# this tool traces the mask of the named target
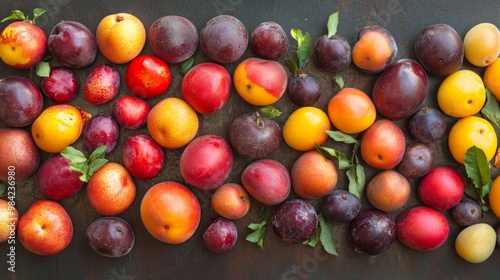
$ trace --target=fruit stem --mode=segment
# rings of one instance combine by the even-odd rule
[[[254,114],[255,118],[254,123],[257,127],[261,127],[262,125],[262,123],[260,117],[260,113],[257,111],[256,110]]]

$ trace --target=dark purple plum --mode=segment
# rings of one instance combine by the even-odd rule
[[[409,131],[412,137],[419,142],[428,144],[433,143],[443,138],[446,132],[446,119],[443,113],[442,113],[437,109],[430,107],[424,107],[419,110],[410,118],[408,126]]]
[[[156,55],[168,63],[179,63],[191,57],[195,52],[197,48],[199,39],[198,32],[194,24],[185,17],[173,15],[164,16],[154,21],[150,27],[148,33],[148,40],[153,51]]]
[[[44,103],[42,93],[36,84],[29,79],[19,76],[10,76],[0,79],[0,120],[9,126],[14,127],[24,127],[31,124],[40,114],[42,112]]]
[[[243,55],[247,48],[248,44],[248,33],[243,23],[235,17],[230,15],[219,15],[209,20],[200,32],[200,46],[203,53],[210,58],[217,62],[224,64],[235,62]]]
[[[240,116],[233,121],[230,127],[229,138],[231,145],[237,153],[251,159],[261,159],[271,154],[280,147],[282,140],[281,131],[278,124],[275,121],[260,115],[258,111],[249,113]]]
[[[434,163],[434,152],[430,146],[426,144],[422,143],[414,143],[406,146],[405,152],[401,161],[398,166],[398,171],[404,176],[408,178],[416,178],[421,177],[428,173],[433,167]]]
[[[400,120],[408,117],[415,113],[421,106],[426,97],[428,86],[428,80],[426,72],[423,68],[417,61],[410,59],[402,59],[392,65],[378,76],[373,87],[373,101],[378,113],[387,118],[394,121]]]
[[[361,209],[361,202],[359,198],[355,195],[345,190],[334,190],[328,194],[324,197],[321,210],[325,218],[330,221],[339,222],[344,223],[352,221],[359,213]]]
[[[118,141],[119,135],[119,131],[118,124],[115,119],[111,116],[106,114],[101,114],[93,117],[90,120],[85,126],[83,131],[85,148],[90,152],[103,145],[107,146],[106,147],[106,153],[110,153],[115,147]]]
[[[313,206],[309,203],[301,199],[291,199],[281,203],[276,207],[275,212],[271,218],[271,225],[276,235],[283,241],[296,244],[304,242],[313,236],[317,229],[318,225],[318,216]]]
[[[87,227],[86,233],[86,237],[91,248],[100,255],[113,258],[125,256],[133,249],[135,242],[135,236],[132,226],[126,221],[117,217],[99,217]]]
[[[364,252],[370,255],[376,255],[385,252],[392,245],[396,238],[396,226],[392,218],[385,212],[378,210],[366,210],[359,213],[355,219],[351,221],[348,231],[348,236],[349,240],[358,252],[359,251]]]
[[[476,201],[466,197],[463,197],[458,204],[454,206],[451,210],[451,214],[453,219],[458,225],[465,226],[469,226],[477,223],[481,220],[482,216],[482,210],[480,206]]]
[[[202,237],[205,244],[208,249],[213,252],[218,254],[225,253],[231,250],[235,246],[238,237],[237,228],[233,221],[221,217],[217,217],[209,222],[204,232]]]
[[[424,28],[418,36],[415,43],[415,52],[418,60],[427,71],[432,74],[438,76],[446,76],[455,72],[462,66],[464,54],[464,48],[462,39],[455,29],[449,25],[445,24],[434,24]]]
[[[252,32],[250,36],[250,46],[253,52],[259,57],[265,59],[273,60],[277,60],[283,57],[287,52],[289,43],[287,35],[282,26],[277,23],[273,21],[267,21],[259,24]]]
[[[70,166],[71,161],[60,154],[56,154],[43,162],[38,169],[36,175],[36,179],[37,187],[41,194],[47,198],[58,201],[68,198],[76,194],[83,187],[84,183],[80,178],[81,173],[73,170]]]
[[[315,61],[316,63],[321,69],[335,73],[339,73],[343,71],[349,67],[351,63],[351,48],[349,44],[345,38],[340,35],[337,35],[330,37],[326,35],[321,35],[317,40],[314,46],[313,52]]]
[[[320,84],[315,77],[302,73],[298,75],[291,78],[288,86],[288,95],[292,102],[297,105],[302,107],[305,106],[310,106],[317,102],[321,96],[320,89]]]
[[[87,27],[80,23],[75,21],[62,21],[54,26],[48,37],[47,43],[50,54],[60,63],[64,66],[71,68],[84,68],[91,65],[95,61],[98,50],[94,35]]]
[[[75,99],[78,91],[78,81],[74,72],[70,69],[63,67],[54,67],[50,69],[50,73],[48,77],[42,77],[40,81],[40,86],[45,96],[58,103],[67,103]]]

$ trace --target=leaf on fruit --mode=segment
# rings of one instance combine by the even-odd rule
[[[321,228],[318,226],[314,234],[307,240],[302,243],[303,244],[311,247],[315,247],[317,244],[319,240],[321,231]]]
[[[260,115],[261,115],[269,119],[273,119],[280,116],[282,112],[270,105],[267,106],[259,107],[256,108]]]
[[[323,249],[329,254],[333,255],[338,256],[334,242],[334,240],[332,232],[332,226],[324,217],[322,213],[321,212],[318,216],[320,232],[320,239]]]
[[[50,66],[49,62],[43,61],[38,62],[35,67],[36,71],[36,75],[40,77],[49,77],[50,73]]]
[[[89,156],[87,159],[81,151],[69,146],[62,151],[61,154],[64,157],[70,160],[70,165],[71,169],[82,174],[79,178],[82,182],[87,182],[94,173],[101,168],[104,164],[109,161],[105,158],[105,147],[104,145],[95,149]]]
[[[485,197],[489,192],[492,184],[491,173],[490,165],[483,150],[475,146],[473,146],[467,150],[464,160],[465,169],[468,177],[472,182],[474,186],[477,196],[475,196],[477,201],[483,209],[487,210],[488,208]],[[468,191],[470,194],[471,190]]]
[[[297,50],[298,65],[298,69],[301,69],[306,65],[310,58],[310,56],[312,49],[312,42],[311,35],[307,31],[304,36],[301,30],[297,29],[292,29],[291,32],[292,37],[296,40],[298,45]]]
[[[348,191],[353,194],[361,198],[364,188],[366,182],[365,181],[365,176],[364,167],[360,164],[358,163],[348,169],[346,173],[347,176],[349,181],[348,187]]]
[[[77,163],[86,162],[87,160],[84,154],[79,150],[78,150],[71,146],[66,147],[61,153],[62,156],[68,159],[73,163]]]
[[[327,23],[328,33],[328,38],[330,38],[334,36],[336,34],[339,21],[339,12],[336,12],[330,15]]]
[[[481,108],[481,112],[484,118],[490,121],[496,125],[498,127],[500,127],[500,106],[497,100],[493,94],[487,89],[486,90],[486,96],[487,94],[486,102],[482,109]]]
[[[325,132],[329,137],[338,142],[342,142],[348,144],[354,144],[359,142],[353,137],[340,131],[338,131],[326,130]]]
[[[286,58],[285,60],[286,64],[290,71],[291,72],[292,72],[294,76],[298,75],[298,66],[296,62],[289,58]]]
[[[184,75],[193,67],[194,63],[194,58],[193,56],[183,61],[180,65],[180,70],[183,75]]]
[[[267,223],[265,219],[260,223],[252,223],[248,225],[248,229],[249,228],[254,231],[246,236],[246,240],[250,242],[255,243],[260,247],[263,248],[263,243],[266,227],[265,227]]]
[[[334,77],[334,81],[339,88],[339,89],[343,89],[345,86],[345,84],[343,78],[339,75],[335,75]]]
[[[1,183],[0,184],[0,197],[4,196],[6,188],[6,185]]]
[[[25,20],[26,18],[26,17],[22,11],[18,10],[12,10],[11,14],[7,17],[1,20],[0,22],[4,22],[10,20]]]
[[[315,142],[315,147],[318,152],[323,155],[329,158],[336,158],[338,161],[338,169],[346,169],[351,167],[352,165],[347,156],[343,153],[332,148],[319,146]]]

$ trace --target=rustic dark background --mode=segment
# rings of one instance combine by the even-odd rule
[[[86,227],[99,216],[88,205],[83,191],[61,203],[67,210],[74,223],[74,237],[68,248],[58,255],[47,257],[38,256],[27,251],[17,242],[16,249],[16,273],[7,272],[7,243],[0,244],[0,279],[286,279],[496,279],[500,262],[500,249],[496,248],[491,258],[481,264],[470,264],[458,257],[454,248],[454,241],[461,228],[453,223],[449,214],[445,212],[450,222],[450,238],[439,248],[431,252],[420,252],[406,248],[396,241],[389,250],[377,256],[370,256],[355,252],[346,237],[347,224],[334,224],[333,230],[338,256],[328,256],[319,245],[315,248],[302,245],[284,244],[268,227],[263,249],[244,240],[249,231],[246,226],[250,223],[259,221],[258,215],[261,205],[254,200],[249,215],[237,221],[239,239],[233,250],[223,255],[213,254],[205,248],[201,238],[202,229],[207,222],[216,216],[209,203],[210,193],[193,189],[202,207],[202,218],[199,229],[191,239],[181,245],[168,245],[157,240],[148,233],[140,220],[139,205],[144,192],[156,183],[167,180],[182,181],[178,167],[181,150],[166,151],[166,165],[163,172],[156,178],[146,181],[135,180],[137,187],[137,196],[132,206],[119,216],[131,223],[136,235],[136,245],[129,255],[115,259],[99,256],[89,247],[85,238]],[[353,45],[359,29],[367,25],[377,24],[385,27],[392,33],[399,46],[398,58],[414,58],[413,43],[421,29],[431,24],[446,23],[454,27],[463,38],[468,29],[480,22],[490,22],[500,26],[500,3],[496,0],[464,1],[399,0],[287,1],[212,0],[206,1],[103,1],[42,0],[38,1],[0,1],[0,18],[7,16],[12,9],[20,9],[27,13],[38,6],[48,11],[38,20],[38,24],[48,35],[55,24],[62,20],[73,20],[81,22],[94,32],[100,20],[109,13],[126,12],[136,15],[148,29],[155,19],[167,15],[180,15],[192,20],[199,31],[210,18],[220,14],[234,15],[245,24],[249,33],[261,22],[271,20],[278,22],[286,31],[296,28],[309,32],[314,40],[327,32],[326,25],[329,14],[340,11],[339,33]],[[198,135],[217,134],[227,139],[229,125],[236,117],[253,109],[241,99],[233,89],[232,97],[222,110],[212,115],[200,116],[200,127]],[[21,215],[35,199],[42,198],[31,177],[17,184],[16,204]],[[329,100],[338,90],[333,82],[331,74],[320,72],[311,61],[305,68],[321,81],[322,96],[316,106],[325,109]],[[347,86],[358,88],[370,94],[376,76],[363,73],[352,66],[342,74]],[[436,165],[454,166],[464,174],[463,167],[451,160],[445,139],[432,145],[436,156]],[[180,89],[181,75],[177,65],[172,65],[172,83],[166,94],[148,101],[152,105],[167,96],[181,96]],[[81,93],[73,103],[80,106],[92,114],[111,113],[112,103],[98,106],[90,106]],[[284,145],[272,157],[290,168],[299,154]],[[134,133],[147,133],[146,128],[135,131],[122,129],[119,143],[108,159],[121,163],[121,148],[126,137]],[[284,113],[276,121],[282,126],[290,113],[297,108],[285,95],[275,106]],[[38,81],[33,71],[12,69],[0,62],[0,78],[12,75],[22,75]],[[435,94],[441,79],[429,75],[429,88],[425,105],[436,106]],[[235,155],[235,164],[227,182],[239,182],[239,177],[248,161]],[[94,66],[107,62],[100,54],[92,66],[76,71],[81,86]],[[420,204],[415,191],[418,180],[412,179],[412,196],[403,209]],[[131,94],[123,79],[127,65],[118,66],[122,78],[122,85],[119,95]],[[500,221],[488,211],[483,220],[496,228]],[[329,140],[326,145],[350,153],[350,147]],[[346,175],[342,170],[337,188],[347,189]],[[289,58],[295,58],[296,43],[289,35],[290,45]],[[208,60],[198,49],[196,56],[196,63]],[[464,62],[463,68],[475,70],[482,75],[482,70]],[[367,168],[367,182],[376,174],[375,170]],[[406,133],[407,120],[397,122]],[[153,54],[147,42],[142,53]],[[363,196],[363,210],[372,207]],[[231,74],[238,63],[225,66]],[[74,146],[82,149],[84,144],[80,139]],[[318,209],[321,201],[313,199],[312,203]],[[448,130],[455,119],[448,118]],[[249,49],[241,60],[252,55]],[[402,211],[395,211],[391,216],[395,218]],[[9,23],[0,23],[1,30]],[[407,143],[414,141],[407,135]],[[50,156],[42,153],[42,160]],[[499,173],[495,168],[493,177]],[[52,103],[46,98],[46,105]]]

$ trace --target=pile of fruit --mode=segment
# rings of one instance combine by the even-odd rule
[[[293,28],[290,33],[296,44],[296,59],[286,58],[293,43],[278,22],[266,21],[249,32],[241,21],[232,16],[222,15],[211,18],[199,32],[191,21],[181,16],[165,16],[158,19],[146,30],[140,19],[129,13],[112,14],[103,18],[94,33],[79,22],[68,20],[59,22],[47,36],[33,22],[45,12],[35,8],[34,20],[28,20],[19,10],[7,19],[17,20],[3,30],[0,42],[0,57],[5,64],[17,69],[36,69],[37,77],[32,79],[19,76],[0,77],[0,178],[4,199],[0,200],[0,242],[15,243],[14,235],[27,250],[40,255],[54,255],[64,250],[73,238],[72,220],[60,202],[83,190],[90,206],[100,217],[87,226],[86,236],[90,247],[103,256],[121,257],[133,250],[135,239],[133,226],[119,216],[125,211],[137,211],[146,230],[158,240],[171,244],[183,243],[201,229],[204,243],[214,254],[230,251],[238,240],[237,222],[247,214],[251,205],[262,207],[262,220],[247,225],[252,231],[245,239],[263,246],[264,231],[269,227],[284,242],[315,245],[320,243],[329,254],[336,254],[331,232],[333,223],[348,223],[348,237],[355,250],[373,255],[385,252],[396,240],[411,249],[427,251],[440,247],[449,237],[449,221],[464,226],[455,243],[457,255],[472,263],[483,262],[491,255],[500,239],[500,231],[481,220],[486,210],[500,218],[500,179],[492,178],[492,169],[498,166],[496,126],[500,126],[500,31],[492,23],[482,23],[470,28],[463,40],[450,25],[438,24],[426,27],[415,40],[415,59],[398,59],[398,44],[388,30],[380,26],[367,26],[361,29],[353,47],[336,31],[340,16],[336,12],[327,20],[328,32],[313,42],[309,33]],[[199,129],[210,115],[228,107],[232,91],[239,95],[232,99],[245,103],[249,109],[231,122],[227,135],[199,134]],[[38,199],[23,213],[18,213],[13,198],[16,184],[32,176],[43,199]],[[305,70],[310,62],[332,76],[338,89],[324,110],[315,106],[323,93],[317,78]],[[353,64],[360,71],[377,76],[370,93],[343,84],[342,73]],[[433,143],[447,140],[451,156],[463,169],[435,165]],[[203,209],[193,189],[210,192],[210,208],[219,216],[199,229]],[[161,181],[151,186],[142,197],[137,197],[136,182],[159,179],[167,171],[180,173],[183,182]],[[271,156],[284,145],[300,153],[290,170]],[[428,96],[428,74],[444,78],[437,92],[437,109],[423,103]],[[274,119],[282,113],[272,106],[282,98],[289,98],[296,107],[287,117],[281,128]],[[422,205],[405,207],[412,191],[408,180],[419,178],[416,191]],[[165,169],[168,150],[183,150],[177,166]],[[167,96],[173,79],[181,79],[182,98]],[[227,182],[237,160],[245,163],[238,182]],[[118,146],[120,131],[143,129],[148,132],[132,134]],[[464,58],[471,64],[484,69],[484,74],[462,69]],[[83,84],[79,85],[76,73],[94,66]],[[89,107],[77,107],[71,104],[82,93]],[[105,158],[113,153],[120,153],[121,162],[111,162]],[[364,168],[376,169],[378,173],[367,181]],[[198,50],[208,59],[198,64],[194,56]],[[170,65],[179,65],[182,77],[175,77]],[[111,103],[112,112],[99,111],[100,105]],[[349,148],[339,150],[327,145],[332,141]],[[109,63],[95,65],[97,55],[102,55]],[[408,127],[404,130],[396,123],[407,119]],[[141,200],[140,209],[130,209],[135,200]],[[347,185],[337,186],[345,171]],[[76,142],[83,142],[84,152],[74,148]],[[141,52],[150,43],[151,55]],[[443,211],[450,211],[453,222],[447,219]],[[321,201],[321,207],[314,207],[311,201]],[[232,63],[236,66],[231,74],[227,69]],[[363,197],[371,204],[362,208]],[[247,50],[254,56],[242,59]],[[14,219],[15,233],[8,225]],[[449,128],[446,121],[453,118],[453,125]]]

